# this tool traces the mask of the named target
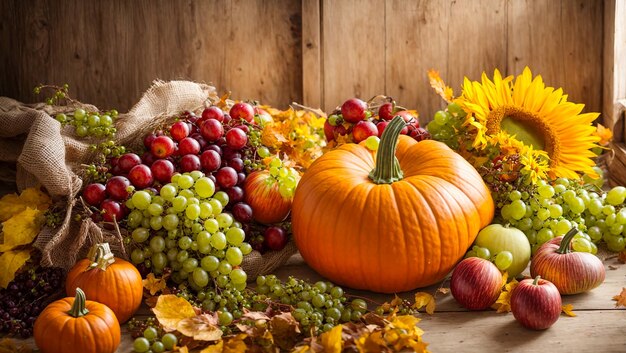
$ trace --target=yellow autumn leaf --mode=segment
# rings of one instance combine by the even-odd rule
[[[222,337],[223,333],[219,328],[217,324],[217,318],[207,314],[202,314],[189,318],[185,318],[179,321],[176,326],[177,331],[186,336],[191,337],[195,340],[202,341],[217,341]]]
[[[8,284],[14,279],[16,273],[26,262],[30,257],[30,249],[23,249],[25,250],[14,251],[10,251],[3,253],[0,257],[0,278],[0,287],[7,289]]]
[[[189,353],[189,351],[187,347],[188,346],[181,346],[183,347],[178,347],[178,352],[181,353]],[[218,351],[221,352],[221,351],[222,350]]]
[[[0,340],[0,353],[31,353],[34,351],[30,345],[22,343],[16,343],[16,341],[10,338],[4,338]]]
[[[496,309],[498,313],[507,313],[511,311],[510,304],[511,294],[513,290],[518,284],[517,280],[513,279],[512,281],[504,285],[504,287],[495,303],[490,308]],[[508,276],[506,272],[503,276],[503,281],[505,282]]]
[[[231,337],[224,341],[224,344],[222,352],[225,353],[239,353],[244,352],[248,349],[244,341],[248,335],[244,334],[239,334],[234,337]]]
[[[425,306],[426,313],[430,315],[434,313],[436,305],[434,297],[430,294],[425,292],[417,292],[415,295],[415,299],[414,308],[418,310]]]
[[[166,288],[166,282],[164,278],[157,278],[153,273],[149,273],[146,278],[146,279],[143,280],[143,285],[145,289],[149,291],[151,295],[154,295],[159,292]]]
[[[383,352],[383,348],[387,352],[386,346],[386,342],[383,336],[382,331],[376,331],[374,332],[367,332],[362,335],[357,339],[355,340],[356,346],[360,353],[376,353]]]
[[[453,91],[451,87],[447,86],[440,76],[438,71],[432,69],[428,71],[428,75],[430,84],[437,94],[441,96],[446,102],[451,102],[453,98]]]
[[[221,353],[223,352],[223,348],[224,342],[220,340],[220,341],[213,345],[211,345],[201,350],[200,353]]]
[[[331,330],[320,335],[321,343],[324,349],[324,352],[333,353],[341,353],[343,349],[342,333],[343,325],[337,325]]]
[[[19,196],[16,194],[7,194],[0,199],[0,221],[5,221],[17,214],[23,211],[28,207],[44,211],[51,205],[51,200],[49,196],[37,188],[26,188]]]
[[[299,346],[292,349],[291,353],[311,353],[312,351],[310,346],[308,345],[302,345],[304,346]]]
[[[197,316],[191,304],[183,298],[173,295],[162,295],[158,297],[156,306],[152,310],[160,324],[163,326],[164,330],[169,332],[176,330],[178,324],[181,320]]]
[[[601,146],[607,146],[613,137],[613,133],[612,133],[611,129],[606,127],[601,124],[597,124],[596,131],[592,134],[600,137],[600,141],[597,143]]]
[[[575,317],[578,315],[574,313],[574,309],[572,304],[564,304],[566,305],[562,305],[562,312],[566,315],[570,317]]]
[[[27,208],[2,223],[2,227],[4,238],[3,244],[0,244],[0,252],[4,252],[12,249],[18,246],[30,244],[38,234],[42,226],[45,221],[44,212],[36,209]]]

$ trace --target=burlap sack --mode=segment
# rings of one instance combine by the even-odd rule
[[[89,163],[94,154],[88,149],[92,141],[75,138],[70,127],[62,129],[59,122],[52,118],[56,113],[72,111],[78,107],[93,111],[98,109],[92,106],[77,104],[69,106],[25,105],[6,97],[0,97],[0,162],[17,162],[16,184],[19,190],[40,184],[65,208],[65,216],[62,225],[56,229],[43,228],[33,245],[42,252],[42,264],[46,266],[56,266],[68,269],[96,242],[108,241],[116,255],[123,258],[128,257],[122,242],[124,231],[102,229],[89,218],[84,216],[86,210],[83,204],[77,201],[77,196],[82,186],[81,173],[83,164]],[[167,123],[169,118],[185,110],[196,110],[202,107],[209,101],[219,101],[215,87],[186,81],[161,82],[157,80],[128,113],[119,116],[115,124],[118,131],[116,135],[117,143],[136,148],[142,144],[143,136],[156,126]],[[262,255],[255,251],[246,257],[242,266],[251,280],[260,274],[269,273],[282,264],[297,251],[291,242],[283,251]]]

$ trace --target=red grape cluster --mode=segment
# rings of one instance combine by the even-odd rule
[[[0,333],[4,334],[8,333],[25,338],[30,337],[32,333],[33,324],[40,313],[49,303],[60,297],[64,293],[59,289],[63,287],[64,275],[63,270],[59,268],[45,267],[39,267],[21,271],[15,278],[5,289],[0,290]]]
[[[109,172],[113,175],[105,184],[93,183],[86,186],[82,194],[84,200],[91,206],[98,208],[101,212],[95,214],[96,221],[102,219],[107,222],[120,221],[130,212],[125,203],[134,190],[146,190],[156,195],[162,186],[172,181],[173,174],[201,171],[215,183],[215,191],[224,191],[229,196],[225,210],[231,212],[235,219],[243,224],[243,229],[247,231],[249,223],[253,220],[251,207],[245,202],[243,184],[248,173],[258,165],[255,161],[263,157],[256,153],[257,147],[261,147],[258,122],[265,122],[272,117],[262,110],[244,102],[240,102],[233,105],[228,113],[216,106],[211,106],[203,110],[200,116],[188,111],[183,113],[178,121],[174,122],[166,131],[158,131],[144,137],[143,142],[146,149],[143,154],[128,153],[109,159]],[[269,246],[262,248],[276,250],[277,246]]]
[[[409,136],[418,141],[430,138],[430,135],[424,128],[420,127],[418,119],[406,110],[399,110],[392,101],[381,104],[376,113],[370,108],[367,103],[357,98],[350,98],[342,104],[341,109],[330,114],[324,125],[324,131],[327,141],[332,141],[336,139],[340,136],[346,136],[353,142],[358,143],[365,140],[371,136],[376,136],[380,138],[384,130],[392,118],[399,115],[404,118],[407,124],[401,133]]]

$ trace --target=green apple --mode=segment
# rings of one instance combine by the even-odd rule
[[[531,254],[531,247],[527,238],[523,232],[516,228],[508,226],[503,226],[499,224],[491,224],[480,231],[474,244],[488,249],[493,256],[502,251],[509,251],[513,256],[513,261],[510,267],[506,270],[510,277],[518,276],[527,266],[530,260]]]

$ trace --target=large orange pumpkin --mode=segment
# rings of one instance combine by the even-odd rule
[[[141,276],[137,269],[130,263],[122,259],[113,256],[107,243],[95,245],[88,257],[77,262],[67,275],[66,284],[66,291],[67,295],[74,293],[77,287],[81,287],[89,299],[105,304],[112,309],[120,323],[127,322],[141,305],[143,293],[143,284]]]
[[[354,288],[389,293],[409,290],[438,282],[448,274],[473,242],[479,230],[490,223],[494,214],[494,204],[489,190],[478,173],[470,164],[444,144],[433,140],[418,142],[406,136],[398,136],[405,123],[401,117],[395,117],[384,131],[377,154],[373,154],[363,145],[345,144],[317,159],[306,172],[297,187],[292,207],[292,229],[297,246],[306,262],[321,275],[339,284]]]
[[[69,297],[53,302],[44,309],[35,322],[33,332],[34,340],[41,353],[65,353],[70,352],[93,353],[112,353],[116,351],[120,343],[121,335],[119,323],[113,311],[105,305],[92,301],[87,301],[84,292],[77,288],[75,298]]]

